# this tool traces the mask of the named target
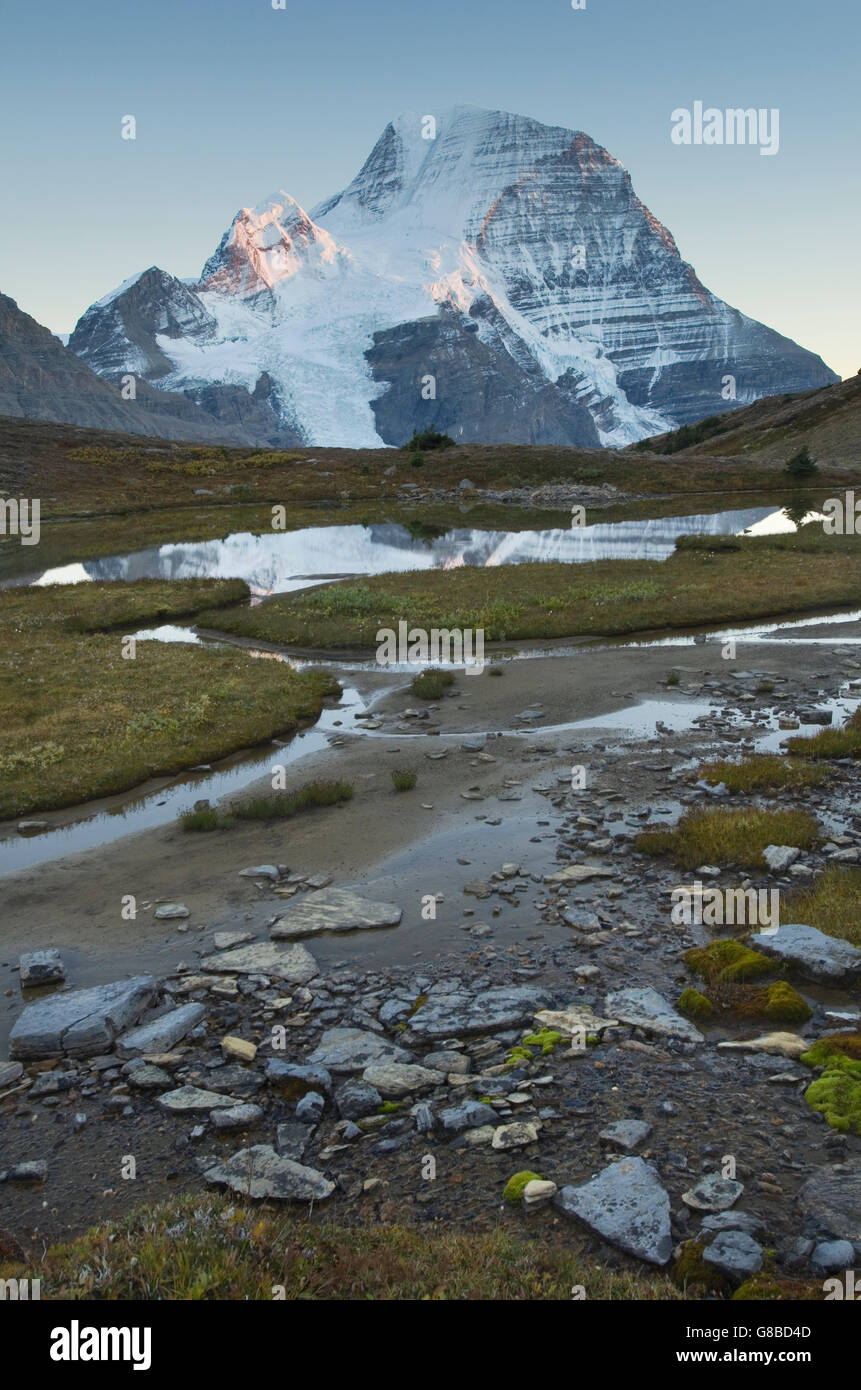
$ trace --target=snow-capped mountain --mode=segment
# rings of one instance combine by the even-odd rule
[[[820,358],[713,297],[679,255],[673,237],[635,196],[627,170],[587,135],[506,113],[459,106],[435,120],[408,113],[386,128],[350,187],[307,213],[286,191],[238,213],[196,282],[182,281],[152,266],[95,304],[80,318],[68,345],[109,380],[131,372],[166,391],[181,391],[218,419],[235,420],[239,394],[250,393],[244,426],[259,425],[260,441],[364,447],[403,443],[415,429],[433,425],[462,440],[616,446],[731,408],[726,378],[733,377],[738,406],[763,396],[824,386],[837,379]]]

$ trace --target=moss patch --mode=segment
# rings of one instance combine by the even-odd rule
[[[741,982],[773,972],[775,964],[762,954],[733,939],[719,939],[703,947],[694,948],[686,952],[684,958],[686,967],[710,983],[729,982]]]
[[[843,1132],[849,1132],[861,1135],[861,1063],[845,1057],[836,1056],[831,1059],[822,1075],[807,1088],[805,1099],[810,1108],[823,1114],[829,1126]]]
[[[690,1018],[705,1021],[715,1017],[715,1007],[711,1000],[690,986],[683,992],[678,1001],[678,1009]]]
[[[515,1174],[508,1180],[503,1193],[503,1200],[507,1202],[519,1202],[528,1183],[532,1181],[545,1181],[541,1175],[529,1170],[524,1170]]]
[[[686,1292],[692,1288],[701,1292],[726,1293],[729,1286],[724,1276],[712,1265],[703,1260],[704,1244],[695,1240],[688,1240],[683,1245],[673,1268],[673,1278],[680,1288]]]
[[[829,1035],[819,1039],[812,1046],[800,1059],[810,1067],[827,1066],[832,1057],[841,1056],[861,1063],[861,1032],[850,1032]]]
[[[813,1015],[813,1010],[801,995],[788,982],[780,981],[765,986],[739,990],[739,996],[733,1006],[735,1011],[742,1016],[763,1018],[772,1022],[805,1022]]]

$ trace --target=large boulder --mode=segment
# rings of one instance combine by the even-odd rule
[[[846,941],[829,936],[815,928],[802,924],[780,924],[776,931],[759,933],[752,936],[750,943],[753,948],[798,971],[805,979],[828,985],[847,985],[855,981],[861,973],[861,951]]]
[[[63,1056],[86,1057],[105,1053],[111,1050],[118,1035],[135,1023],[155,998],[156,982],[152,976],[142,975],[127,980],[66,993],[55,993],[26,1007],[12,1028],[9,1043],[10,1056],[15,1059],[27,1060]]]
[[[669,1197],[653,1166],[638,1156],[613,1163],[585,1185],[563,1187],[553,1199],[555,1205],[565,1214],[582,1222],[601,1238],[640,1259],[656,1265],[666,1265],[672,1253]]]

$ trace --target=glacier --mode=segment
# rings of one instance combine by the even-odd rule
[[[92,305],[78,322],[68,344],[93,369],[112,381],[129,372],[164,390],[183,392],[217,418],[235,418],[238,388],[254,398],[245,421],[261,442],[367,448],[402,444],[415,430],[435,425],[459,440],[617,447],[726,409],[722,383],[733,377],[738,407],[765,395],[814,389],[837,379],[820,358],[714,297],[682,259],[671,234],[636,197],[627,170],[588,135],[509,113],[459,105],[435,118],[434,139],[420,114],[407,112],[388,125],[350,186],[307,212],[284,190],[238,213],[195,283],[151,267]]]

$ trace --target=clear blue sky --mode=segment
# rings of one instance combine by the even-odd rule
[[[0,25],[0,289],[54,331],[68,331],[84,308],[128,276],[154,263],[177,275],[197,275],[236,211],[282,186],[307,208],[350,181],[388,120],[405,108],[430,113],[460,101],[504,109],[587,132],[626,165],[640,197],[672,231],[683,255],[713,292],[819,353],[844,377],[860,368],[858,107],[861,7],[857,0],[592,0],[579,12],[566,0],[287,0],[286,10],[273,10],[271,0],[41,0],[13,6],[8,0]],[[670,112],[699,100],[716,107],[780,108],[780,151],[771,158],[750,147],[679,147],[670,142]],[[136,117],[137,140],[120,139],[121,117]]]

